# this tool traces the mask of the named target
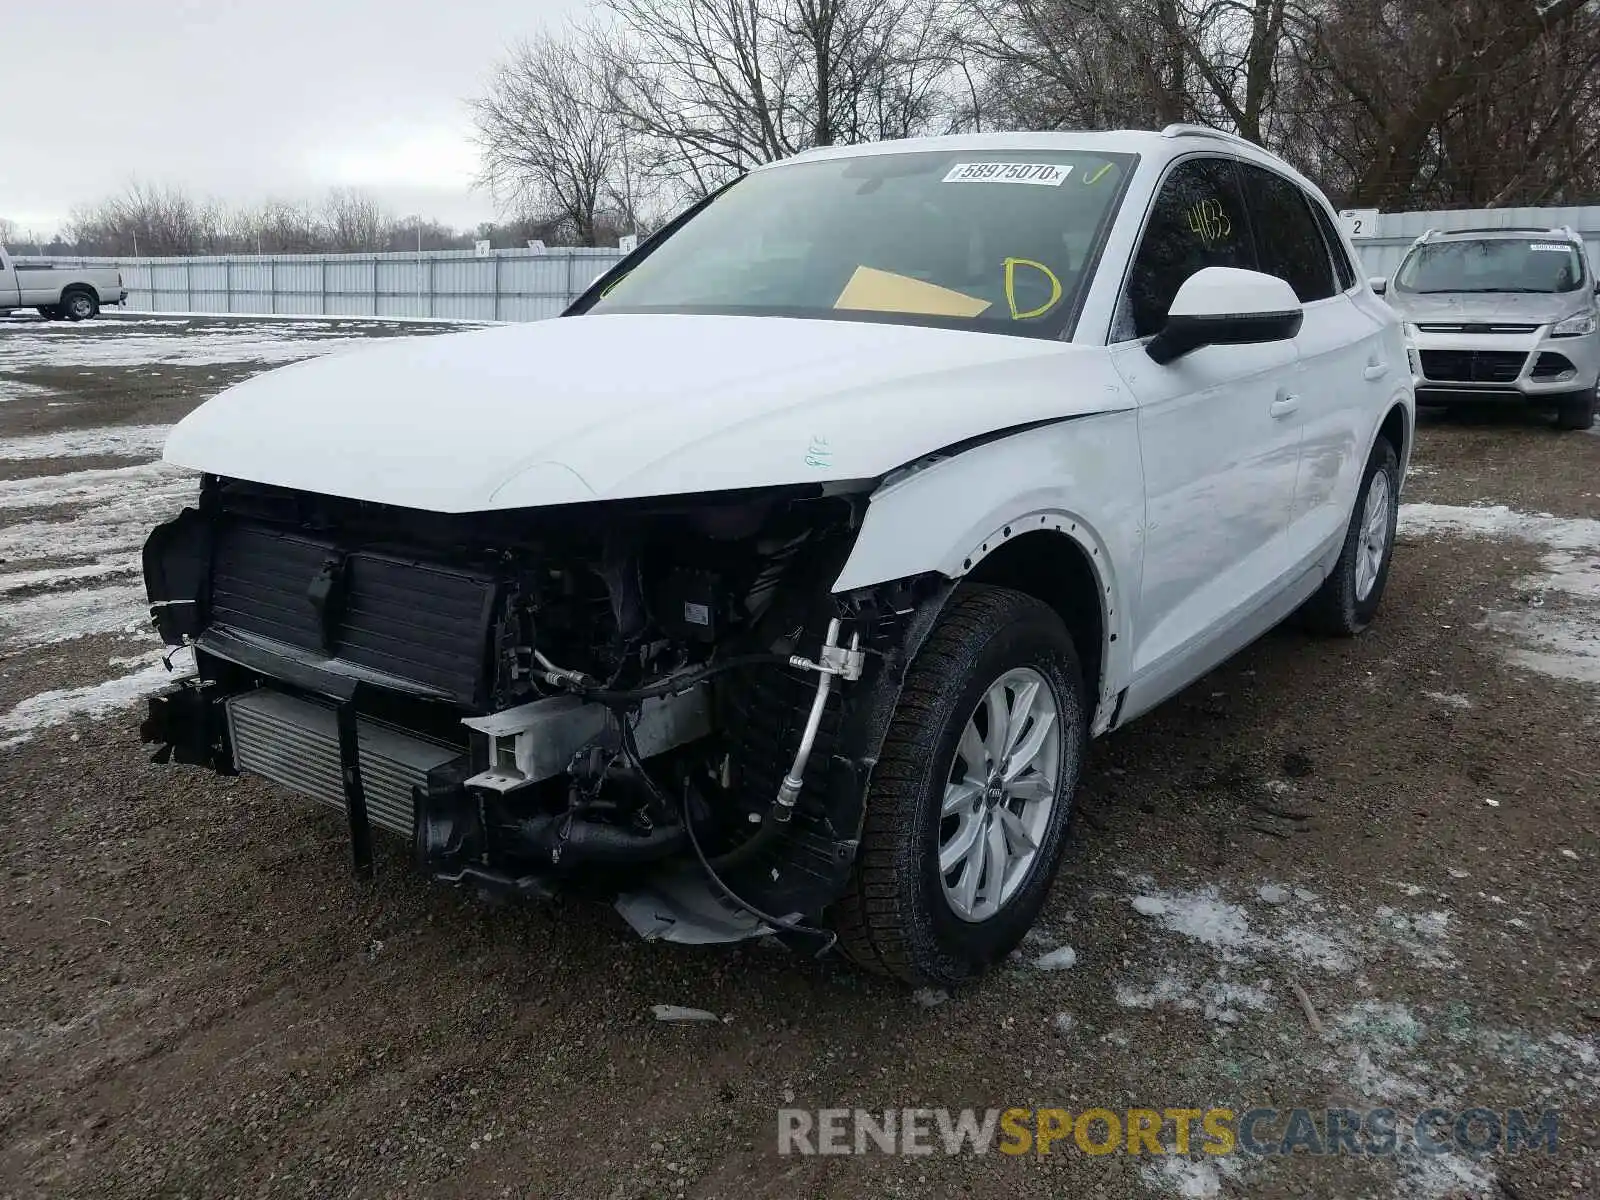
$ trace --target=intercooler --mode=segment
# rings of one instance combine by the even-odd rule
[[[236,769],[265,778],[344,812],[345,805],[336,714],[332,706],[263,688],[232,697],[225,704]],[[359,767],[369,819],[374,824],[410,839],[413,826],[412,786],[425,783],[428,772],[460,756],[459,749],[417,737],[381,723],[358,718]]]

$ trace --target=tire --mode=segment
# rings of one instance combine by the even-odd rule
[[[1385,438],[1378,439],[1368,460],[1338,562],[1323,584],[1301,610],[1302,621],[1311,631],[1332,636],[1354,636],[1365,630],[1375,616],[1384,591],[1392,559],[1398,511],[1399,465],[1395,447]],[[1379,517],[1372,508],[1376,489],[1382,497],[1383,514]],[[1374,545],[1376,536],[1381,535],[1382,545]]]
[[[54,321],[63,319],[63,314],[59,308],[52,306],[42,306],[37,310],[42,317],[49,321]]]
[[[68,320],[76,322],[92,319],[99,314],[99,303],[92,291],[82,288],[74,288],[63,295],[61,309]]]
[[[1557,407],[1556,416],[1556,428],[1560,430],[1587,430],[1594,427],[1596,414],[1596,402],[1597,392],[1594,387],[1585,391],[1562,398]]]
[[[953,986],[980,973],[1013,950],[1036,919],[1059,866],[1087,737],[1085,686],[1073,641],[1055,610],[1029,595],[1002,588],[973,585],[958,589],[909,671],[868,790],[864,833],[853,876],[830,916],[845,954],[858,965],[913,985]],[[1033,715],[1023,726],[1020,745],[1025,751],[1052,704],[1056,713],[1028,766],[1018,765],[1015,795],[997,788],[987,766],[973,768],[961,752],[963,737],[984,736],[988,722],[987,696],[1010,681],[1002,695],[1018,710],[1033,688]],[[943,875],[939,869],[940,845],[950,849],[971,828],[984,836],[968,839],[981,859],[997,844],[1012,861],[1012,872],[992,874],[968,856]],[[946,817],[947,788],[960,788],[960,808]],[[987,777],[988,783],[951,782],[957,775]],[[959,912],[969,878],[972,884],[966,917]],[[969,742],[974,759],[985,756],[985,748]]]

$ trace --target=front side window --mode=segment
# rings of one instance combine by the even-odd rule
[[[1335,226],[1324,207],[1314,201],[1307,201],[1322,232],[1335,269],[1336,281],[1339,292],[1348,291],[1355,283],[1357,276]]]
[[[1324,240],[1309,205],[1299,187],[1285,178],[1253,164],[1243,163],[1239,164],[1249,202],[1261,271],[1289,282],[1301,304],[1329,298],[1335,293],[1332,265]]]
[[[1572,291],[1586,285],[1583,257],[1576,245],[1561,238],[1533,237],[1452,238],[1415,247],[1398,270],[1393,284],[1400,291],[1416,293],[1556,293]]]
[[[1233,162],[1220,159],[1194,159],[1179,164],[1165,179],[1134,259],[1111,341],[1148,337],[1160,331],[1179,288],[1190,276],[1210,266],[1257,269],[1257,258]]]
[[[1133,155],[1016,149],[1003,151],[923,151],[798,162],[751,173],[718,196],[579,312],[656,312],[851,318],[1055,337],[1069,329],[1137,157]]]

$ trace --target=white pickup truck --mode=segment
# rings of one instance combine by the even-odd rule
[[[0,246],[0,313],[22,308],[35,308],[47,319],[80,321],[94,318],[104,304],[121,305],[127,297],[120,270],[110,267],[66,267],[43,263],[20,263]]]

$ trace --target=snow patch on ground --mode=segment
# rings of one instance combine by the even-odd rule
[[[129,706],[193,673],[193,659],[185,649],[174,655],[172,671],[168,670],[161,661],[163,651],[157,650],[140,657],[136,670],[93,685],[48,691],[23,700],[8,712],[0,714],[0,750],[24,743],[40,730],[78,720],[97,720]]]
[[[1133,896],[1130,902],[1137,913],[1156,919],[1167,929],[1214,948],[1225,959],[1235,958],[1250,939],[1249,919],[1243,907],[1221,900],[1216,886],[1209,886],[1190,893],[1148,894]]]
[[[1077,957],[1075,949],[1069,945],[1064,945],[1043,954],[1034,959],[1033,965],[1041,970],[1054,971],[1069,969],[1076,965]]]
[[[132,466],[89,470],[0,481],[0,510],[45,509],[68,505],[111,505],[165,481],[185,479],[190,490],[194,490],[194,474],[157,461]]]
[[[1223,1180],[1236,1180],[1240,1173],[1238,1165],[1230,1159],[1199,1161],[1171,1156],[1140,1165],[1139,1173],[1141,1181],[1151,1188],[1180,1200],[1212,1200],[1223,1196]]]
[[[63,589],[0,603],[0,643],[8,649],[35,647],[63,642],[90,635],[120,632],[136,633],[149,627],[146,594],[142,580],[93,588]]]
[[[1422,1026],[1404,1005],[1374,1000],[1360,1002],[1336,1016],[1331,1023],[1329,1038],[1334,1044],[1332,1055],[1322,1064],[1325,1073],[1342,1076],[1362,1096],[1374,1102],[1421,1100],[1428,1096],[1428,1087],[1407,1077],[1398,1061],[1408,1056],[1422,1036]]]
[[[36,646],[92,634],[137,630],[147,627],[148,613],[140,575],[140,548],[152,527],[172,516],[195,496],[196,478],[192,473],[159,462],[127,467],[0,481],[0,523],[7,524],[0,551],[0,644],[10,648]]]
[[[1424,691],[1424,696],[1446,707],[1461,710],[1473,708],[1473,702],[1469,697],[1460,694],[1435,691]]]
[[[1484,1166],[1452,1153],[1425,1155],[1413,1151],[1400,1158],[1403,1181],[1395,1193],[1399,1200],[1465,1200],[1469,1197],[1495,1197],[1501,1194],[1493,1174]]]
[[[1580,551],[1600,548],[1600,520],[1581,518],[1560,518],[1545,514],[1524,514],[1504,505],[1482,506],[1461,506],[1426,503],[1412,503],[1401,506],[1399,521],[1401,532],[1412,535],[1449,534],[1498,538],[1512,537],[1561,549]]]
[[[1552,677],[1600,686],[1600,604],[1595,604],[1584,614],[1565,614],[1551,611],[1507,612],[1491,614],[1486,623],[1487,627],[1521,642],[1523,647],[1512,650],[1508,656],[1515,665]]]
[[[1515,538],[1546,548],[1541,558],[1542,573],[1519,581],[1518,590],[1526,604],[1519,610],[1490,613],[1484,627],[1508,636],[1514,644],[1507,657],[1518,666],[1558,678],[1600,685],[1600,520],[1521,513],[1504,506],[1457,506],[1419,503],[1400,506],[1400,529],[1407,534]]]
[[[49,568],[0,574],[0,597],[70,586],[136,572],[136,563],[88,563],[69,567]]]
[[[171,425],[134,425],[69,431],[0,440],[0,461],[24,461],[44,459],[99,456],[149,459],[159,457]]]
[[[0,403],[5,403],[13,400],[39,398],[55,394],[50,388],[0,376]]]
[[[370,341],[363,337],[340,336],[325,322],[250,322],[207,324],[176,336],[149,331],[154,321],[116,321],[77,326],[37,325],[8,332],[0,358],[10,368],[132,367],[161,365],[196,366],[236,364],[284,364]]]
[[[1266,889],[1271,899],[1263,899],[1258,888],[1257,896],[1266,906],[1261,929],[1253,926],[1250,912],[1242,905],[1223,898],[1215,884],[1188,891],[1158,891],[1148,877],[1138,877],[1131,882],[1142,891],[1129,900],[1136,911],[1157,921],[1163,928],[1210,948],[1219,962],[1236,964],[1276,957],[1327,972],[1342,973],[1350,970],[1361,949],[1354,932],[1360,924],[1350,919],[1328,919],[1320,904],[1313,903],[1311,896],[1272,885]]]
[[[1307,1039],[1301,1027],[1293,1035],[1314,1054],[1308,1061],[1339,1100],[1357,1107],[1393,1107],[1402,1141],[1389,1166],[1394,1200],[1439,1200],[1495,1195],[1491,1166],[1459,1153],[1422,1154],[1409,1136],[1416,1115],[1435,1105],[1457,1111],[1481,1093],[1485,1065],[1514,1071],[1544,1107],[1600,1092],[1600,1046],[1595,1038],[1554,1031],[1535,1036],[1520,1031],[1478,1026],[1468,1001],[1454,1001],[1442,1009],[1418,1008],[1392,999],[1369,997],[1343,1007],[1321,1007],[1321,1028]],[[1318,982],[1302,971],[1307,946],[1334,947],[1349,973],[1363,960],[1394,946],[1411,954],[1420,966],[1441,968],[1455,962],[1442,947],[1456,924],[1451,914],[1437,909],[1406,912],[1385,905],[1364,917],[1348,906],[1331,908],[1296,891],[1292,902],[1260,907],[1232,903],[1214,886],[1187,891],[1158,891],[1148,877],[1138,877],[1138,910],[1160,929],[1179,936],[1157,948],[1147,982],[1124,981],[1115,987],[1115,1001],[1126,1009],[1194,1012],[1227,1027],[1271,1009],[1300,1026],[1296,1006],[1270,983],[1286,972],[1315,996]],[[1220,1196],[1226,1173],[1215,1178],[1180,1158],[1141,1166],[1141,1181],[1166,1196]],[[1227,937],[1213,937],[1219,921],[1195,921],[1187,914],[1226,914]],[[1349,980],[1363,992],[1372,986],[1358,974]],[[1260,976],[1246,983],[1241,977],[1247,970]],[[1423,889],[1402,885],[1405,892],[1423,895]]]
[[[1209,1020],[1226,1025],[1239,1024],[1247,1011],[1263,1011],[1273,1006],[1275,1000],[1264,984],[1243,984],[1223,979],[1198,980],[1168,964],[1148,985],[1117,984],[1114,993],[1116,1003],[1125,1008],[1153,1010],[1159,1007],[1199,1013]]]

